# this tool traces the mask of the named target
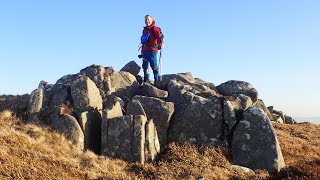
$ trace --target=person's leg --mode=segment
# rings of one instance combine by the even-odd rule
[[[150,81],[149,80],[149,74],[148,65],[149,63],[147,59],[143,58],[143,64],[142,65],[144,73],[144,82]]]
[[[152,51],[151,57],[150,60],[150,65],[153,71],[154,77],[154,84],[156,84],[157,79],[158,81],[159,76],[158,61],[157,56],[157,52],[159,51]]]
[[[142,66],[144,73],[144,82],[150,81],[149,80],[149,69],[148,67],[150,60],[152,54],[151,51],[146,51],[142,53],[143,62]]]

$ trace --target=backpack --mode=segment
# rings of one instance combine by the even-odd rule
[[[160,42],[158,42],[157,47],[159,49],[161,49],[161,46],[164,41],[164,36],[160,27],[156,27],[159,29],[160,33]],[[151,29],[151,31],[152,35],[156,38],[154,27]]]

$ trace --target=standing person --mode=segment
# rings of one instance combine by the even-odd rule
[[[154,79],[154,83],[155,85],[159,77],[158,59],[157,56],[158,50],[159,50],[164,47],[163,40],[163,36],[160,28],[156,26],[155,27],[155,22],[150,15],[146,15],[145,18],[145,22],[146,26],[144,27],[143,32],[141,38],[142,48],[141,52],[141,56],[143,60],[142,66],[144,71],[144,82],[148,82],[149,80],[149,69],[148,71],[149,62],[153,71]]]

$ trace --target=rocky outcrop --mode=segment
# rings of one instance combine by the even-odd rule
[[[273,106],[269,106],[268,109],[269,111],[272,115],[273,119],[270,121],[273,121],[279,123],[293,124],[297,123],[293,118],[283,113],[283,111],[275,110]]]
[[[141,80],[139,75],[140,68],[133,60],[118,72],[111,67],[105,67],[98,65],[92,65],[82,69],[79,73],[63,76],[54,85],[44,84],[31,93],[28,114],[33,121],[45,123],[58,132],[63,134],[81,150],[90,150],[98,154],[140,163],[151,162],[157,159],[159,154],[165,151],[166,145],[170,142],[188,143],[210,147],[215,146],[221,146],[228,148],[234,164],[255,169],[266,169],[271,172],[278,171],[285,165],[278,142],[270,121],[275,121],[289,123],[294,123],[294,120],[285,114],[266,106],[258,96],[258,92],[249,82],[230,80],[216,87],[213,83],[206,82],[198,78],[194,78],[191,73],[182,73],[165,75],[155,84],[137,82]]]

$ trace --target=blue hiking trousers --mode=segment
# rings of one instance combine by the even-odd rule
[[[159,76],[158,61],[157,56],[157,52],[159,51],[145,51],[143,52],[142,53],[143,62],[142,66],[144,71],[144,82],[150,81],[149,80],[149,72],[148,68],[149,62],[153,71],[154,77],[154,82],[156,82],[158,80]]]

